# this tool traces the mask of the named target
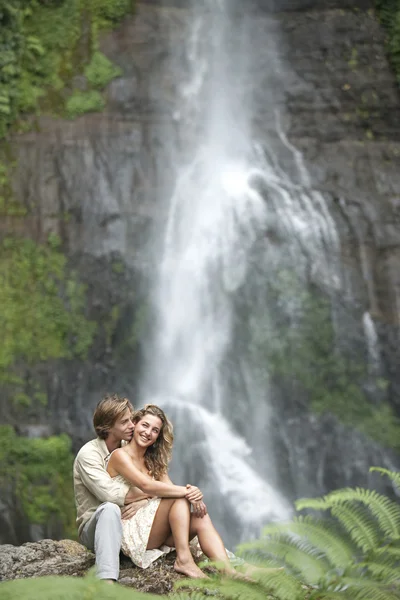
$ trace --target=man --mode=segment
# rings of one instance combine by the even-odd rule
[[[106,471],[106,462],[112,451],[120,447],[123,442],[129,442],[133,433],[132,413],[134,409],[128,399],[114,395],[103,398],[96,407],[93,417],[93,424],[98,437],[84,445],[77,454],[74,464],[73,475],[79,540],[87,547],[95,552],[97,574],[100,579],[112,581],[118,580],[119,570],[119,557],[122,533],[121,518],[131,518],[146,501],[138,500],[137,494],[132,493],[128,484],[119,480],[113,480]]]

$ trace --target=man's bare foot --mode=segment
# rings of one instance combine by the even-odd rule
[[[204,574],[201,570],[192,559],[184,560],[177,558],[174,564],[174,568],[176,572],[184,575],[190,578],[204,578],[208,579],[208,576]]]

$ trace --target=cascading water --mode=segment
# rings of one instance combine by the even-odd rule
[[[300,276],[311,269],[313,278],[331,290],[340,285],[339,274],[332,258],[339,251],[337,234],[322,195],[309,190],[310,183],[299,152],[290,145],[283,132],[277,114],[273,117],[276,141],[289,153],[297,175],[296,183],[279,165],[272,154],[255,142],[251,134],[251,100],[243,96],[245,65],[239,58],[242,47],[235,52],[231,42],[245,39],[245,20],[229,13],[227,1],[198,0],[193,8],[192,31],[188,44],[188,75],[181,85],[180,103],[174,115],[186,159],[180,166],[169,208],[162,255],[154,293],[155,333],[149,345],[147,369],[142,392],[143,402],[153,402],[163,407],[174,423],[176,436],[172,474],[175,481],[196,483],[204,491],[210,511],[227,544],[231,545],[258,533],[263,523],[287,518],[291,512],[290,505],[276,489],[273,454],[269,445],[269,380],[266,365],[257,364],[242,347],[235,332],[240,319],[237,298],[246,294],[249,325],[256,337],[263,327],[251,312],[257,313],[265,284],[284,265],[295,267]],[[286,241],[285,257],[268,240],[270,234]],[[255,266],[254,250],[262,247],[263,261]],[[238,387],[232,384],[234,378],[242,380]]]

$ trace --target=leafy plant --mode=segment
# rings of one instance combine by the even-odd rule
[[[355,600],[398,598],[400,593],[400,575],[399,571],[400,549],[400,507],[398,503],[372,490],[357,488],[345,488],[331,493],[321,498],[299,500],[296,504],[296,509],[329,513],[326,519],[311,515],[295,517],[292,522],[284,524],[271,524],[265,528],[261,539],[241,546],[241,553],[247,560],[256,559],[261,562],[267,558],[285,567],[286,572],[311,588],[310,598],[347,598]],[[389,476],[395,484],[400,485],[400,475],[383,469],[373,469]]]
[[[0,426],[0,434],[2,441],[0,452],[0,488],[9,490],[3,497],[4,502],[9,504],[13,511],[17,511],[20,520],[34,524],[39,524],[50,528],[57,524],[59,531],[64,530],[71,538],[76,536],[74,499],[71,472],[72,474],[73,455],[71,449],[71,441],[66,435],[54,436],[44,439],[32,439],[24,437],[19,437],[11,426]]]
[[[72,96],[69,97],[66,103],[66,110],[69,118],[74,118],[88,112],[95,112],[103,110],[105,102],[100,92],[93,90],[88,92],[75,91]]]
[[[322,498],[299,500],[296,505],[298,510],[317,511],[317,515],[299,516],[287,523],[274,523],[265,527],[261,539],[240,545],[239,553],[247,562],[241,570],[251,578],[250,581],[231,579],[219,575],[210,580],[180,582],[180,586],[198,589],[194,595],[180,592],[174,596],[174,600],[203,600],[211,594],[230,600],[261,600],[267,598],[273,600],[394,600],[400,598],[400,507],[398,503],[372,490],[347,488],[330,493]],[[390,477],[395,485],[400,488],[400,474],[378,468],[372,469]],[[320,512],[328,512],[327,518],[321,519]],[[284,570],[270,570],[280,565]]]
[[[160,600],[160,596],[155,596],[148,594],[141,593],[131,588],[127,589],[122,586],[111,586],[103,581],[94,578],[93,574],[90,574],[84,578],[70,577],[43,577],[35,579],[22,579],[1,583],[1,596],[2,600],[35,600],[39,599],[44,600],[149,600]]]
[[[2,342],[0,346],[0,381],[3,386],[3,392],[13,396],[15,404],[27,406],[31,402],[42,404],[47,400],[41,387],[24,375],[32,366],[45,361],[63,358],[85,357],[94,337],[96,325],[85,317],[85,305],[86,293],[85,288],[77,279],[76,275],[67,269],[66,258],[60,250],[58,236],[51,236],[47,245],[37,245],[31,240],[9,236],[0,245],[0,330],[2,334]]]
[[[53,114],[65,116],[65,103],[69,95],[74,92],[73,78],[77,75],[83,75],[85,67],[93,63],[93,53],[98,52],[98,38],[102,31],[116,26],[126,13],[132,12],[134,4],[132,0],[0,0],[0,138],[4,137],[12,124],[17,124],[18,128],[25,129],[24,118],[29,113],[49,112]],[[102,87],[119,74],[119,70],[105,59],[99,61],[99,57],[94,56],[94,64],[88,73],[96,80],[95,87]],[[91,94],[90,101],[80,102],[80,111],[86,107],[90,110],[101,110],[105,103],[98,102],[98,95]]]
[[[376,0],[376,4],[377,12],[381,22],[387,31],[387,38],[386,43],[389,57],[395,71],[399,85],[400,83],[400,0]]]

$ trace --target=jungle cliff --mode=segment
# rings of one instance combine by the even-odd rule
[[[31,349],[22,357],[13,349],[13,372],[19,380],[5,380],[0,401],[1,422],[15,426],[18,433],[32,438],[65,432],[72,437],[75,449],[91,435],[92,409],[104,392],[115,389],[136,401],[137,382],[143,358],[143,345],[149,330],[149,293],[156,256],[155,248],[149,248],[150,232],[165,219],[165,209],[158,198],[170,195],[175,176],[174,151],[165,141],[177,138],[173,116],[179,75],[185,67],[184,51],[178,51],[187,33],[191,16],[185,1],[148,2],[137,3],[135,15],[127,15],[114,30],[100,36],[100,50],[118,70],[118,75],[104,89],[104,109],[71,119],[44,112],[35,118],[28,131],[10,134],[2,151],[9,168],[6,184],[12,190],[14,210],[5,210],[1,220],[2,238],[23,237],[33,241],[16,260],[14,253],[6,264],[22,276],[23,308],[28,311],[31,280],[30,260],[42,245],[51,246],[40,259],[46,265],[36,277],[59,282],[68,316],[59,319],[57,333],[49,332],[50,345],[42,349],[39,361]],[[249,0],[245,9],[255,15],[251,23],[258,39],[265,39],[248,74],[248,86],[256,87],[253,127],[259,137],[269,138],[272,127],[271,106],[280,113],[289,142],[302,152],[314,188],[330,199],[340,231],[342,257],[354,311],[372,317],[377,333],[381,359],[379,371],[384,399],[400,417],[399,335],[400,331],[400,92],[385,49],[385,33],[369,0]],[[359,481],[368,459],[375,460],[389,443],[358,441],[357,455],[365,455],[365,461],[343,466],[349,432],[330,415],[317,420],[293,401],[276,396],[276,416],[282,479],[290,479],[289,494],[302,494],[308,476],[312,490]],[[27,522],[16,526],[14,509],[5,501],[1,542],[17,543],[36,536]],[[269,68],[271,37],[276,41],[278,68],[273,76]],[[318,450],[323,443],[329,447],[323,475],[313,475],[320,468]],[[77,91],[87,92],[88,76],[80,72],[73,81]],[[31,341],[34,348],[51,313],[43,312],[41,326]],[[302,481],[297,483],[293,473],[302,462],[307,463]],[[167,72],[164,68],[171,48],[179,48]],[[381,463],[399,460],[391,449]],[[240,19],[245,8],[239,7],[236,18]],[[41,294],[35,301],[46,307]]]

